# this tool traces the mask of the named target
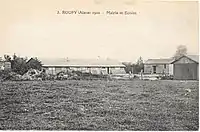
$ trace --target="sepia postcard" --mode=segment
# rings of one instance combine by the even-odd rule
[[[0,97],[0,130],[32,130],[36,131],[40,130],[69,131],[199,131],[199,18],[198,1],[176,0],[0,0]]]

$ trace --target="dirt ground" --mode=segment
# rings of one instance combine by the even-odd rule
[[[198,130],[199,124],[198,112],[199,107],[198,102],[199,104],[198,88],[199,82],[195,81],[97,81],[71,81],[42,81],[6,82],[0,82],[0,129],[30,130],[110,130],[172,130]]]

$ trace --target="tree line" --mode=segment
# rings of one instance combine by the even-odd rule
[[[29,69],[35,69],[40,70],[42,69],[42,65],[41,61],[36,58],[31,58],[32,61],[30,61],[25,57],[26,58],[18,56],[15,54],[12,56],[8,55],[4,55],[5,62],[6,61],[11,63],[11,69],[12,71],[17,73],[21,75],[25,74]]]
[[[125,68],[125,72],[128,73],[136,74],[139,73],[144,70],[144,63],[142,57],[139,57],[139,58],[136,63],[126,62],[121,63],[126,66]]]

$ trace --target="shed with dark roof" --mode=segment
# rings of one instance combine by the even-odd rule
[[[174,69],[173,70],[174,79],[179,80],[199,80],[199,55],[184,55],[180,57],[172,62],[170,63],[173,64]]]

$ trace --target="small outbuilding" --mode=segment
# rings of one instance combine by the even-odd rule
[[[199,80],[199,55],[184,55],[179,58],[173,61],[171,64],[173,64],[173,71],[174,79],[177,80]]]
[[[11,68],[11,63],[7,61],[1,59],[0,62],[0,70],[10,70]]]

